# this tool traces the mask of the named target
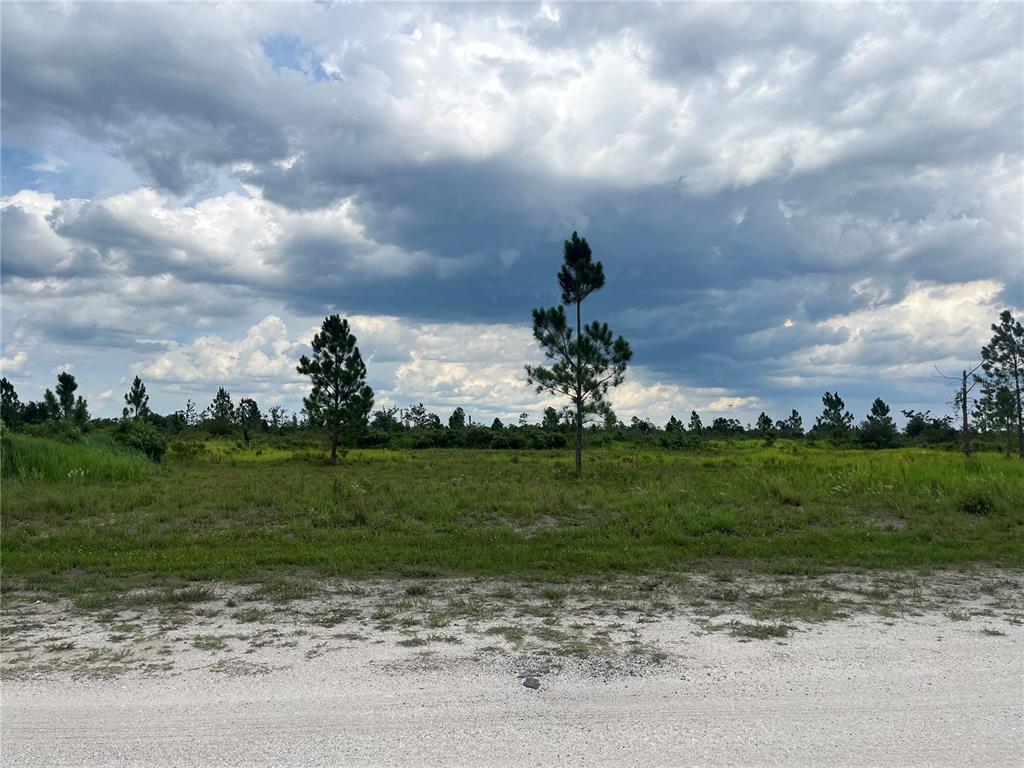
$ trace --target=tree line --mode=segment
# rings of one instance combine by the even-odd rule
[[[462,408],[456,408],[445,421],[419,404],[373,410],[374,392],[366,381],[367,370],[348,322],[337,314],[326,317],[311,343],[312,356],[301,356],[296,370],[310,379],[311,388],[301,412],[289,414],[277,404],[263,412],[253,397],[243,397],[236,404],[223,386],[203,411],[189,399],[184,408],[164,417],[151,410],[145,385],[137,375],[125,397],[121,419],[90,419],[87,401],[75,394],[79,386],[71,372],[60,372],[54,390],[46,389],[40,401],[22,402],[10,381],[0,378],[0,418],[5,428],[73,439],[89,428],[109,428],[117,440],[159,460],[170,437],[187,433],[240,437],[247,447],[254,435],[285,435],[313,429],[324,434],[329,446],[329,461],[336,464],[339,446],[558,448],[574,443],[576,473],[581,473],[584,436],[589,444],[618,441],[655,443],[667,448],[695,447],[707,438],[808,439],[880,449],[906,444],[959,444],[970,454],[972,438],[1003,439],[1008,453],[1024,458],[1024,329],[1008,309],[1001,313],[990,341],[980,350],[980,362],[969,372],[964,369],[953,403],[962,416],[959,430],[952,416],[934,416],[928,411],[903,410],[907,425],[899,431],[887,403],[878,397],[859,425],[837,391],[822,395],[822,410],[806,433],[798,411],[775,421],[763,411],[754,424],[743,425],[735,418],[717,417],[708,424],[693,410],[685,423],[673,415],[663,427],[636,416],[627,425],[617,419],[607,395],[622,382],[633,353],[628,342],[601,322],[582,323],[582,303],[605,284],[603,268],[585,239],[575,232],[564,242],[562,267],[557,276],[563,302],[555,307],[533,309],[533,333],[545,355],[546,365],[525,365],[526,381],[536,389],[568,400],[561,410],[548,407],[539,424],[531,424],[526,412],[508,426],[495,417],[489,425],[477,422]],[[566,306],[575,314],[575,324],[570,323]]]

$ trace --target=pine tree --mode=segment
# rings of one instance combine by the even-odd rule
[[[297,371],[310,377],[312,384],[310,395],[303,400],[311,421],[328,429],[330,434],[330,464],[337,464],[338,437],[343,432],[352,439],[365,428],[373,403],[373,391],[365,382],[366,368],[356,343],[357,339],[350,331],[348,321],[335,314],[325,318],[320,330],[311,342],[313,357],[301,356]]]
[[[762,411],[757,420],[756,427],[756,431],[762,435],[766,435],[774,431],[774,426],[772,420],[766,413]]]
[[[6,378],[0,379],[0,418],[6,427],[16,427],[20,425],[22,418],[23,407],[13,385]]]
[[[858,438],[863,445],[875,448],[889,448],[898,446],[898,431],[894,421],[890,415],[890,408],[882,399],[876,398],[866,419],[861,423]]]
[[[837,392],[833,393],[826,392],[822,398],[824,407],[821,415],[817,417],[814,429],[815,433],[821,434],[834,440],[840,440],[848,437],[853,424],[853,415],[845,410],[846,406],[844,402]]]
[[[219,387],[215,396],[208,409],[209,418],[223,430],[229,427],[235,420],[235,408],[229,392],[223,387]]]
[[[61,418],[61,403],[51,390],[48,387],[44,392],[43,399],[41,403],[41,409],[45,412],[46,418],[52,421],[59,421]]]
[[[543,413],[541,427],[546,430],[557,430],[561,425],[559,413],[554,407],[546,407]]]
[[[135,420],[146,419],[150,415],[149,402],[149,398],[145,386],[139,377],[135,376],[131,389],[123,396],[126,404],[123,410],[123,418]]]
[[[1010,391],[1013,399],[1012,404],[1013,418],[1017,441],[1019,458],[1024,458],[1024,400],[1022,400],[1022,387],[1024,387],[1024,329],[1020,322],[1015,320],[1010,310],[1004,310],[1000,315],[998,324],[994,324],[990,327],[994,334],[989,344],[981,349],[982,366],[985,376],[996,388],[1004,387]]]
[[[464,409],[461,407],[457,407],[450,416],[448,420],[448,429],[455,431],[460,431],[465,429],[466,425],[466,415]]]
[[[56,389],[56,396],[59,403],[59,417],[70,421],[74,415],[75,407],[75,399],[74,392],[77,390],[78,386],[74,376],[69,372],[65,371],[59,374]]]
[[[584,422],[591,415],[604,414],[609,405],[604,401],[609,389],[622,383],[632,350],[622,335],[613,340],[612,332],[606,323],[593,322],[583,327],[581,319],[581,304],[591,294],[603,287],[605,280],[602,263],[593,261],[589,244],[574,231],[571,238],[564,243],[564,263],[558,275],[562,302],[558,307],[533,309],[533,335],[553,363],[551,367],[526,365],[528,383],[536,385],[536,391],[569,397],[573,408],[576,437],[575,448],[575,465],[577,478],[582,474],[582,439]],[[575,331],[568,325],[565,306],[574,306],[576,318]]]
[[[250,435],[251,431],[259,427],[262,423],[262,415],[255,400],[251,398],[242,398],[237,409],[236,417],[243,433],[243,439],[247,448],[250,444]]]
[[[702,421],[699,415],[696,411],[691,411],[689,422],[688,430],[695,435],[700,435],[703,431],[703,426]]]

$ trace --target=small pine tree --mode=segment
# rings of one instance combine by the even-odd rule
[[[56,395],[59,405],[59,414],[57,418],[62,418],[70,421],[73,417],[75,409],[75,399],[74,392],[77,390],[78,386],[74,376],[69,372],[65,371],[59,374],[56,389]]]
[[[834,440],[841,440],[848,437],[852,427],[854,418],[852,414],[845,410],[846,406],[844,402],[837,392],[833,393],[825,392],[822,398],[824,407],[821,415],[817,417],[815,425],[814,432]]]
[[[544,410],[541,427],[547,430],[557,430],[560,426],[560,419],[558,411],[552,407],[548,407]]]
[[[448,420],[448,429],[455,431],[460,431],[465,429],[466,425],[466,413],[462,407],[457,407],[450,416]]]
[[[892,448],[898,445],[898,431],[894,421],[891,417],[889,406],[879,398],[876,398],[866,419],[860,426],[858,439],[861,444],[874,448]]]
[[[149,402],[149,398],[145,386],[139,377],[135,376],[130,391],[124,395],[125,405],[123,412],[123,418],[135,420],[146,419],[150,415]]]
[[[235,408],[229,392],[223,387],[219,387],[215,396],[208,409],[208,414],[210,419],[223,430],[227,429],[235,420]]]
[[[52,421],[59,421],[61,418],[61,403],[51,390],[48,387],[44,392],[43,399],[41,403],[41,409],[45,414],[46,418]]]
[[[250,444],[250,435],[251,431],[259,427],[262,423],[262,415],[255,400],[251,398],[241,398],[237,411],[236,416],[243,433],[243,439],[247,448]]]
[[[1016,434],[1019,458],[1024,459],[1024,392],[1024,326],[1014,318],[1010,310],[1004,310],[1000,315],[998,324],[994,324],[990,327],[994,334],[989,344],[982,348],[981,353],[982,362],[981,366],[987,379],[997,387],[1004,387],[1011,393],[1012,399],[1013,426]]]
[[[688,430],[695,435],[701,435],[703,431],[703,426],[701,418],[696,411],[691,411],[689,422]]]

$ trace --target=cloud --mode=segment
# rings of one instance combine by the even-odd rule
[[[525,380],[524,362],[542,357],[527,329],[505,325],[412,323],[396,317],[352,315],[348,318],[367,366],[378,405],[407,405],[418,401],[444,416],[460,405],[479,418],[511,418],[525,411],[538,418],[545,407],[561,407],[565,401],[536,393]],[[295,410],[300,407],[299,397],[308,393],[308,381],[294,370],[300,354],[309,354],[308,343],[319,328],[316,323],[302,323],[303,329],[291,332],[281,318],[271,314],[247,329],[241,337],[201,336],[194,341],[148,357],[132,366],[131,373],[141,376],[150,387],[187,384],[189,391],[213,391],[220,386],[253,394],[269,403],[287,401]],[[718,389],[685,391],[681,385],[660,383],[649,370],[638,369],[630,373],[625,384],[610,395],[620,417],[645,416],[666,421],[671,414],[683,414],[693,408],[724,412],[727,403],[749,408],[757,400]]]
[[[816,6],[795,4],[257,5],[240,14],[213,4],[17,4],[4,5],[2,258],[3,340],[16,342],[41,369],[78,357],[124,366],[163,359],[167,387],[205,386],[208,378],[268,370],[259,386],[301,386],[274,371],[275,351],[261,340],[234,358],[229,351],[270,314],[289,324],[343,309],[366,324],[376,362],[387,369],[382,392],[409,399],[462,397],[488,408],[496,397],[524,406],[514,369],[525,361],[530,309],[555,302],[562,240],[578,228],[604,262],[609,284],[584,307],[587,318],[607,320],[634,344],[639,402],[662,412],[742,397],[733,409],[806,401],[832,375],[854,391],[925,392],[923,356],[948,362],[977,354],[975,336],[942,322],[923,338],[907,329],[949,306],[984,330],[1001,307],[1024,307],[1022,210],[1023,9],[1017,4]]]
[[[270,315],[258,323],[250,327],[243,338],[229,341],[217,335],[199,336],[188,346],[178,346],[134,367],[132,372],[153,380],[173,382],[203,382],[213,386],[220,382],[254,382],[297,378],[295,370],[302,345],[289,340],[284,322],[278,316]]]
[[[28,360],[28,356],[25,351],[20,350],[9,356],[3,356],[0,360],[0,370],[6,376],[20,373],[23,371]]]

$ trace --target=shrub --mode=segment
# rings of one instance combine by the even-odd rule
[[[183,436],[179,435],[170,439],[167,444],[167,455],[175,459],[190,461],[194,460],[204,455],[207,451],[204,439]]]
[[[160,461],[166,449],[166,440],[153,424],[143,420],[125,420],[119,423],[113,434],[114,438],[121,444],[139,451],[154,461]]]
[[[996,502],[990,492],[980,489],[971,489],[961,494],[958,500],[958,509],[963,513],[975,515],[989,515],[996,511]]]
[[[66,420],[50,421],[25,426],[21,432],[34,437],[55,439],[76,442],[82,438],[82,430],[73,422]]]

